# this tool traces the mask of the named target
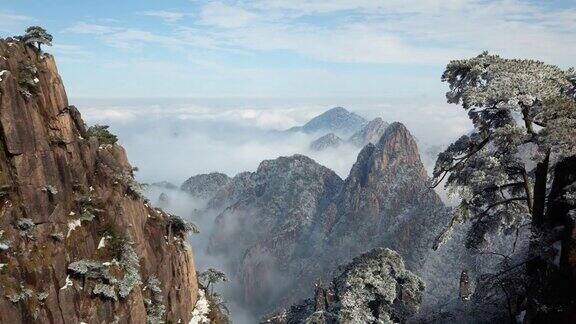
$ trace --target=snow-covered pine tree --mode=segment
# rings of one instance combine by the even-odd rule
[[[475,128],[472,132],[459,138],[438,156],[433,175],[435,187],[445,180],[445,186],[460,196],[461,200],[451,223],[470,221],[472,225],[468,233],[466,245],[470,248],[481,248],[485,245],[487,234],[514,232],[521,226],[531,226],[533,241],[526,262],[528,275],[533,279],[552,263],[550,257],[559,251],[553,251],[552,244],[561,239],[553,237],[554,217],[545,212],[553,171],[556,165],[564,159],[576,154],[576,106],[575,102],[576,76],[574,69],[563,70],[555,66],[529,59],[505,59],[485,52],[475,58],[450,61],[441,79],[450,85],[447,97],[449,103],[462,104]],[[535,317],[543,303],[535,294],[527,298],[529,313]],[[439,236],[436,247],[448,238],[448,229]],[[529,292],[539,284],[531,281]]]

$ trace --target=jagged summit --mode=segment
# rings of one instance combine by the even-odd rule
[[[359,147],[363,147],[369,143],[376,144],[380,139],[384,133],[389,124],[379,117],[372,120],[358,131],[352,135],[348,141],[353,144]]]
[[[418,177],[418,181],[425,181],[427,177],[425,169],[421,162],[416,142],[414,138],[408,130],[402,123],[394,122],[388,126],[385,132],[375,144],[370,143],[365,146],[359,154],[356,162],[351,169],[350,175],[347,179],[348,182],[357,181],[363,185],[370,179],[377,177],[378,179],[383,176],[396,178],[400,174],[401,170],[409,170],[414,171],[414,175]]]
[[[289,130],[290,132],[301,131],[307,133],[328,132],[332,132],[339,135],[343,134],[348,136],[358,130],[368,122],[362,117],[341,107],[335,107],[315,117],[304,125],[299,127],[294,127]]]
[[[329,133],[313,141],[310,145],[310,149],[314,151],[322,151],[329,148],[334,148],[340,146],[344,141],[339,137],[333,133]]]
[[[195,175],[186,180],[180,187],[181,190],[188,193],[196,198],[205,199],[209,199],[213,197],[217,190],[228,183],[231,179],[225,174],[217,172],[211,172],[213,173]]]
[[[426,173],[421,162],[417,144],[415,139],[403,123],[395,122],[388,126],[386,130],[376,145],[376,152],[381,154],[381,158],[386,159],[389,161],[395,160],[398,164],[403,163],[405,167],[407,165],[421,169],[423,178],[426,178]]]

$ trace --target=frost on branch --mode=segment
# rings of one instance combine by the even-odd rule
[[[460,138],[439,155],[433,172],[434,186],[444,183],[449,190],[463,198],[451,225],[463,221],[472,221],[466,245],[471,248],[482,248],[486,242],[486,235],[495,232],[513,233],[532,216],[538,220],[542,219],[546,180],[546,175],[557,161],[576,152],[576,106],[573,95],[575,91],[574,70],[566,70],[534,60],[516,59],[505,59],[485,53],[470,59],[452,61],[447,66],[441,79],[450,85],[450,90],[446,95],[449,103],[461,104],[466,111],[474,127],[472,132]],[[544,183],[543,187],[537,188],[537,183]]]

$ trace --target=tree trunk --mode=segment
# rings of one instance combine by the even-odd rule
[[[548,177],[547,178],[548,173],[550,153],[550,150],[547,150],[545,157],[543,161],[537,164],[535,175],[535,181],[533,193],[534,201],[533,199],[532,218],[532,224],[538,228],[540,228],[545,224],[544,216],[546,200],[546,188]]]
[[[536,211],[544,207],[535,207],[533,229],[536,235],[541,230],[561,226],[563,231],[560,248],[560,260],[558,265],[552,258],[541,258],[537,257],[527,265],[527,271],[530,281],[529,285],[527,313],[525,323],[576,323],[576,220],[574,216],[576,208],[566,197],[569,187],[576,185],[576,155],[558,162],[555,166],[553,183],[548,198],[545,216],[537,216]],[[539,253],[537,244],[531,244],[532,253]]]

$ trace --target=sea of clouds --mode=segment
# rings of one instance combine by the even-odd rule
[[[388,122],[400,121],[405,124],[417,139],[422,157],[429,171],[433,165],[434,153],[468,130],[470,125],[464,111],[456,106],[443,103],[441,98],[432,99],[421,97],[415,98],[300,99],[262,98],[194,99],[73,99],[88,124],[109,124],[111,131],[119,136],[120,142],[126,149],[131,163],[139,168],[138,180],[146,183],[169,181],[179,185],[191,175],[217,171],[233,176],[242,171],[255,171],[262,160],[297,154],[303,154],[332,169],[342,177],[346,177],[359,152],[358,148],[347,145],[322,152],[309,151],[309,144],[320,135],[295,133],[288,135],[279,131],[303,124],[315,116],[335,106],[342,106],[368,119],[381,117]]]

